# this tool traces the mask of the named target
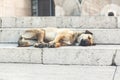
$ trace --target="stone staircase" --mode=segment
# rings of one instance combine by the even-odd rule
[[[119,80],[120,78],[118,75],[120,75],[119,67],[120,63],[119,61],[120,59],[120,31],[120,18],[118,17],[108,17],[100,16],[102,17],[96,16],[92,17],[85,16],[81,17],[4,17],[0,18],[0,62],[3,63],[19,63],[20,65],[24,64],[32,66],[38,65],[43,67],[40,68],[44,71],[39,74],[45,73],[43,74],[48,73],[44,70],[45,68],[42,66],[47,66],[46,68],[48,67],[48,71],[49,73],[49,66],[52,66],[53,70],[56,69],[55,65],[57,66],[58,64],[59,71],[66,69],[71,69],[72,73],[72,69],[75,70],[81,71],[81,72],[80,74],[78,71],[78,74],[88,77],[89,78],[78,77],[80,76],[75,74],[77,73],[77,71],[73,71],[72,75],[76,75],[71,78],[64,78],[63,73],[58,75],[59,79],[55,79],[57,78],[55,77],[50,78],[50,80],[58,80],[62,79],[64,80],[68,79],[72,80],[76,79],[77,80],[83,79],[81,80]],[[79,46],[74,46],[55,48],[42,48],[27,47],[23,48],[21,47],[17,47],[17,42],[20,35],[25,30],[29,28],[41,28],[44,27],[52,27],[65,28],[69,28],[74,30],[81,31],[89,30],[94,33],[95,43],[98,45],[85,47]],[[65,74],[69,77],[69,71],[70,70],[64,70],[68,72],[68,73],[65,73]],[[85,67],[87,66],[82,72],[80,67]],[[43,78],[43,80],[48,80],[49,78]],[[57,73],[53,71],[54,72],[48,75],[54,74]],[[95,70],[95,73],[91,73],[94,72],[93,68],[98,70]],[[79,65],[80,69],[76,69]],[[74,65],[74,69],[70,67],[72,66],[73,67]],[[64,66],[68,66],[65,69]],[[89,76],[90,73],[93,76]],[[105,72],[105,73],[103,76],[103,72]],[[60,78],[61,76],[62,75],[63,78]],[[0,66],[0,70],[2,69]],[[84,72],[85,70],[86,69],[86,72]],[[108,77],[104,77],[104,76],[106,76]]]

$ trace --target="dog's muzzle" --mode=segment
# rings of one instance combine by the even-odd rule
[[[82,46],[89,46],[90,44],[89,40],[85,39],[82,39],[79,45]]]

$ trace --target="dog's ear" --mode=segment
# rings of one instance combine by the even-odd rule
[[[86,29],[85,34],[89,34],[93,35],[93,33],[87,30]]]

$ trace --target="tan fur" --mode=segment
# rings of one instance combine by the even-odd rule
[[[26,47],[35,45],[33,46],[38,47],[41,45],[41,47],[43,47],[47,45],[47,46],[51,47],[55,47],[66,46],[74,44],[78,36],[79,35],[82,33],[78,33],[74,31],[68,29],[64,29],[50,28],[42,28],[40,29],[36,29],[26,30],[21,36],[18,42],[19,47]]]

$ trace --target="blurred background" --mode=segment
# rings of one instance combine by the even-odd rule
[[[120,16],[120,0],[0,0],[0,16]]]

